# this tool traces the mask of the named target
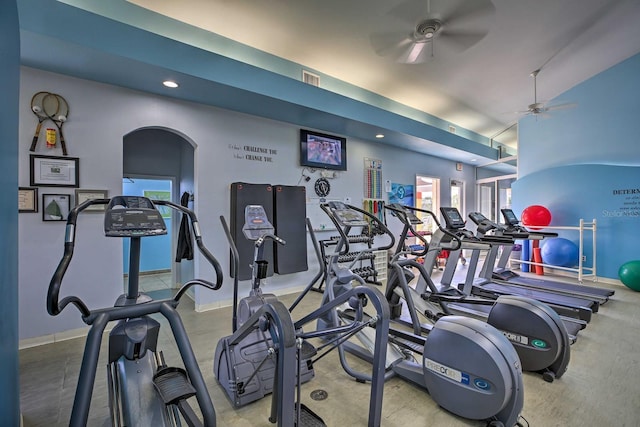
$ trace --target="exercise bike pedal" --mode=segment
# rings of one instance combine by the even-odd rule
[[[181,401],[190,398],[196,394],[196,390],[189,381],[185,370],[177,367],[166,367],[159,369],[153,378],[153,383],[160,395],[166,405],[177,404]]]
[[[300,404],[300,411],[299,424],[296,423],[296,427],[326,427],[326,425],[322,419],[310,409],[306,406],[304,404]]]

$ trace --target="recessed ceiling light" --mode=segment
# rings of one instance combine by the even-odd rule
[[[384,138],[384,134],[378,133],[380,134],[376,134],[375,137],[379,139],[382,138]]]
[[[469,160],[472,162],[477,162],[477,159],[475,158],[473,158]]]
[[[179,86],[178,83],[177,83],[173,81],[168,80],[163,82],[163,85],[170,88],[177,88]]]

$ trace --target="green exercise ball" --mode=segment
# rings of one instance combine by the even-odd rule
[[[619,268],[618,273],[620,279],[623,284],[629,288],[635,291],[640,291],[640,260],[634,260],[625,263]]]

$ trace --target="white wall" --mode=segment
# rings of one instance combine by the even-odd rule
[[[135,129],[154,126],[173,129],[195,142],[194,186],[195,190],[195,209],[200,221],[205,243],[227,272],[228,249],[219,221],[219,215],[229,216],[229,185],[235,181],[289,185],[305,184],[300,178],[298,138],[299,127],[207,106],[180,101],[23,67],[21,77],[20,104],[20,186],[29,185],[29,153],[27,149],[37,120],[28,110],[32,93],[43,90],[59,93],[69,101],[71,114],[64,131],[70,156],[80,157],[80,188],[106,188],[112,196],[120,191],[122,175],[122,137]],[[71,306],[54,320],[46,313],[45,301],[48,282],[62,254],[64,227],[62,223],[43,222],[39,214],[20,214],[19,226],[20,334],[21,339],[43,336],[82,327],[79,314]],[[467,206],[473,206],[472,189],[474,169],[468,165],[462,173],[455,170],[455,163],[375,143],[348,139],[349,170],[332,181],[331,198],[350,197],[353,205],[360,205],[363,197],[364,182],[363,157],[383,159],[383,180],[413,185],[417,174],[440,177],[443,183],[442,200],[449,200],[448,180],[453,178],[467,182]],[[120,240],[102,237],[102,219],[100,215],[85,215],[79,219],[75,255],[62,287],[61,295],[77,294],[93,308],[111,305],[122,289],[122,261]],[[318,270],[310,248],[310,271],[269,278],[269,290],[304,286]],[[204,308],[227,303],[231,298],[231,280],[227,275],[223,289],[217,292],[202,290],[196,291],[196,305]],[[244,145],[276,150],[271,162],[245,160]],[[199,258],[195,260],[195,277],[212,278],[213,270]],[[70,188],[41,189],[40,193],[74,193]],[[307,184],[307,195],[313,197],[313,183],[318,176],[317,172]],[[39,154],[61,154],[48,152],[40,145]]]

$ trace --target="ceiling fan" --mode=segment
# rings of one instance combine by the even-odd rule
[[[410,0],[402,3],[391,10],[388,15],[394,18],[383,23],[386,28],[392,27],[392,31],[370,34],[370,41],[375,51],[378,55],[391,58],[400,63],[411,64],[423,63],[436,56],[463,52],[482,40],[487,34],[493,21],[495,8],[491,0],[476,0],[472,1],[458,0],[426,0],[426,12],[424,0]]]
[[[538,102],[537,95],[537,77],[541,70],[542,69],[538,69],[529,74],[533,77],[534,95],[534,102],[528,105],[527,110],[522,111],[518,111],[519,114],[541,116],[546,117],[545,113],[554,110],[558,110],[563,109],[572,108],[576,105],[572,103],[568,104],[562,104],[550,106],[545,104],[544,102]]]

